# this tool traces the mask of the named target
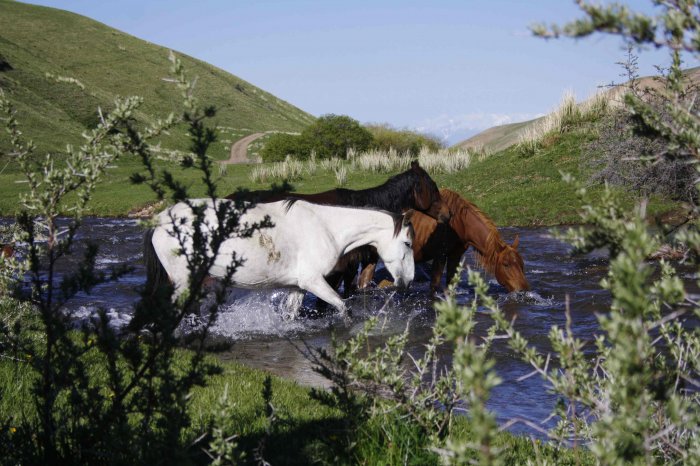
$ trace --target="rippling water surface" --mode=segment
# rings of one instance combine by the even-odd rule
[[[378,340],[401,332],[408,327],[410,334],[408,349],[413,355],[420,355],[430,335],[435,313],[427,296],[428,276],[424,270],[417,270],[415,283],[410,291],[394,294],[387,303],[391,290],[378,290],[356,295],[348,301],[353,318],[348,322],[335,315],[321,318],[303,317],[293,321],[283,320],[276,306],[285,296],[284,291],[234,291],[224,306],[213,332],[216,338],[232,343],[231,350],[220,355],[222,359],[234,360],[309,384],[319,385],[326,382],[314,372],[302,348],[306,345],[313,347],[329,347],[332,330],[341,339],[357,333],[368,316],[381,313],[384,324]],[[599,330],[595,312],[604,312],[610,301],[608,293],[600,289],[599,283],[608,270],[604,251],[581,257],[570,257],[568,246],[551,237],[547,229],[523,229],[507,228],[500,231],[509,242],[517,232],[520,236],[520,250],[525,261],[526,273],[532,292],[510,294],[491,277],[489,291],[510,319],[515,317],[515,327],[544,353],[551,349],[547,337],[550,327],[565,324],[565,304],[568,298],[575,334],[583,340],[592,341]],[[77,320],[91,319],[99,308],[107,309],[115,326],[123,326],[130,318],[132,307],[145,280],[145,270],[142,262],[142,231],[135,221],[114,219],[87,219],[78,237],[80,243],[90,240],[99,244],[98,267],[106,269],[113,265],[126,263],[135,269],[117,282],[101,284],[89,295],[80,295],[69,304]],[[496,370],[504,382],[492,392],[490,405],[501,421],[517,417],[539,422],[548,417],[556,400],[538,376],[517,381],[532,370],[514,356],[503,340],[496,340],[491,355],[496,361]],[[468,302],[474,295],[463,277],[458,293],[460,302]],[[491,321],[486,313],[478,316],[477,335],[484,334]],[[303,304],[307,315],[313,315],[316,299],[308,293]],[[693,282],[690,270],[685,278]],[[444,348],[445,357],[449,355],[449,348]]]

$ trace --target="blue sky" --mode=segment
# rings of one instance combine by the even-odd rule
[[[614,63],[623,59],[625,51],[619,40],[599,36],[579,41],[566,40],[546,41],[531,36],[528,27],[536,22],[561,23],[582,16],[572,0],[531,0],[335,1],[143,0],[98,1],[92,0],[38,0],[29,2],[64,9],[82,14],[138,37],[197,57],[243,78],[314,115],[330,113],[347,114],[363,122],[379,122],[431,132],[452,143],[491,126],[533,118],[553,108],[567,89],[573,90],[579,99],[587,97],[600,85],[619,79],[621,68]],[[640,54],[641,74],[652,74],[654,64],[667,65],[666,55],[649,51]],[[633,9],[652,12],[649,1],[627,1]]]

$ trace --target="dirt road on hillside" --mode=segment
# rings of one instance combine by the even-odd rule
[[[255,162],[248,159],[248,145],[263,136],[274,131],[269,131],[267,132],[260,132],[251,134],[242,138],[234,143],[231,147],[229,159],[222,162],[228,164],[234,164]]]

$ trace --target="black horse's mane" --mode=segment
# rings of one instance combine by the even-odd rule
[[[376,187],[360,190],[353,190],[341,188],[336,189],[338,200],[338,204],[344,205],[361,206],[370,206],[379,208],[393,212],[399,212],[405,209],[415,207],[413,204],[413,190],[419,183],[421,179],[430,185],[434,192],[438,192],[437,186],[422,168],[419,172],[412,168],[391,178],[381,185]]]

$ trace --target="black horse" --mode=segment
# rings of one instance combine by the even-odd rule
[[[381,185],[376,187],[360,190],[338,188],[318,193],[310,194],[293,193],[285,189],[289,184],[281,188],[267,191],[244,191],[231,194],[225,197],[232,200],[248,200],[259,203],[266,203],[292,199],[299,199],[314,203],[330,205],[376,208],[396,213],[400,213],[409,209],[415,209],[441,222],[447,221],[450,217],[449,210],[443,203],[437,186],[424,169],[420,167],[417,161],[412,161],[410,169],[391,178]]]

